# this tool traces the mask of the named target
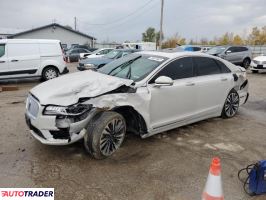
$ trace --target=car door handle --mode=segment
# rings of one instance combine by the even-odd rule
[[[18,60],[11,60],[11,62],[18,62]]]
[[[0,61],[0,63],[5,63],[5,61]]]
[[[229,79],[225,78],[221,78],[221,81],[227,81]]]
[[[194,86],[196,84],[192,82],[188,82],[187,84],[186,82],[186,86]]]

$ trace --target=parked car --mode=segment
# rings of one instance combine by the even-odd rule
[[[201,51],[201,47],[197,46],[189,45],[181,45],[183,46],[178,46],[176,47],[180,47],[185,51],[200,52]]]
[[[262,72],[266,72],[266,55],[260,55],[262,56],[255,57],[251,62],[251,71],[254,73]]]
[[[142,138],[146,138],[155,134],[212,117],[230,118],[236,115],[239,107],[248,100],[248,82],[245,69],[220,58],[201,53],[187,52],[167,53],[155,52],[141,52],[135,53],[109,63],[97,71],[88,70],[84,72],[79,72],[60,77],[37,86],[30,91],[26,105],[26,121],[34,138],[44,144],[53,145],[67,145],[84,138],[84,143],[86,150],[98,159],[106,158],[119,149],[125,137],[126,132],[136,133]]]
[[[229,61],[235,64],[237,64],[242,66],[246,69],[248,68],[251,62],[252,54],[251,50],[248,47],[244,46],[217,46],[210,49],[210,50],[205,53],[207,53],[211,55],[217,56]]]
[[[60,44],[60,40],[46,40],[24,39],[2,39],[0,42],[0,79],[25,78],[36,77],[40,77],[44,80],[49,80],[57,77],[61,74],[68,72],[64,59],[64,54]]]
[[[89,50],[81,48],[74,48],[66,52],[66,56],[70,63],[71,62],[78,62],[80,58],[80,54],[83,53],[91,53]]]
[[[206,52],[212,48],[213,47],[201,47],[201,52],[205,53]]]
[[[81,71],[89,69],[98,69],[102,67],[106,64],[116,59],[123,57],[127,55],[138,51],[139,50],[129,49],[115,49],[105,55],[105,56],[97,58],[89,58],[80,60],[79,64],[77,67],[77,69]]]
[[[105,55],[111,51],[115,49],[111,48],[100,48],[102,49],[98,49],[90,53],[81,53],[80,55],[80,59],[91,58],[96,58],[101,57]]]

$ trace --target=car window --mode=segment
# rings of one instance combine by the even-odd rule
[[[231,71],[224,63],[220,61],[215,59],[215,61],[219,66],[222,73],[230,73]]]
[[[238,52],[248,51],[248,48],[244,47],[238,47]]]
[[[186,58],[181,58],[172,62],[166,66],[160,71],[157,74],[149,83],[154,83],[157,78],[161,76],[166,76],[171,78],[174,80],[185,78],[189,78],[194,76],[193,67],[193,62],[191,57],[184,57]]]
[[[231,47],[226,51],[231,51],[231,53],[235,53],[238,52],[238,47]]]
[[[196,66],[196,71],[198,76],[210,75],[215,74],[220,74],[221,72],[221,68],[220,70],[219,64],[218,66],[214,60],[215,59],[204,57],[193,57],[193,60]]]
[[[0,44],[0,57],[4,56],[5,54],[5,44]]]
[[[77,53],[79,53],[79,50],[77,49],[75,49],[71,51],[72,54]]]
[[[79,52],[82,53],[87,53],[87,50],[83,49],[79,49]]]
[[[200,51],[202,49],[199,47],[193,47],[193,51]]]

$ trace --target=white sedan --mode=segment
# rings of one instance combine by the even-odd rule
[[[101,57],[105,55],[111,51],[115,49],[111,48],[100,48],[102,49],[98,49],[94,51],[91,53],[80,53],[80,59],[91,58],[96,58]]]
[[[30,91],[26,106],[26,121],[33,136],[42,143],[50,145],[67,145],[84,138],[84,143],[86,150],[98,159],[106,158],[118,150],[124,139],[126,132],[137,133],[140,137],[145,138],[161,132],[209,118],[216,117],[230,118],[236,115],[239,107],[248,100],[248,82],[244,68],[236,66],[220,58],[200,53],[186,52],[167,53],[163,52],[137,52],[116,60],[95,71],[91,70],[69,74],[38,85]]]
[[[266,72],[266,56],[264,55],[256,57],[251,61],[250,67],[251,65],[251,71],[254,73],[262,72]]]

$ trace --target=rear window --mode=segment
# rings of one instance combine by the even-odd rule
[[[194,62],[196,66],[197,75],[200,76],[216,74],[220,74],[221,72],[221,70],[219,66],[214,60],[215,59],[204,57],[193,57]]]
[[[5,44],[0,44],[0,57],[4,56],[5,54]]]
[[[221,70],[222,73],[230,73],[231,71],[224,63],[218,60],[215,60],[215,61],[219,66]]]

